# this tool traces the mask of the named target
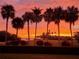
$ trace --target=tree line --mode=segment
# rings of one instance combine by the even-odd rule
[[[11,17],[12,21],[11,24],[12,22],[12,27],[16,29],[16,34],[18,37],[18,31],[19,29],[23,29],[25,23],[27,22],[27,28],[28,32],[27,30],[28,34],[28,40],[30,40],[29,25],[31,23],[35,23],[35,38],[36,40],[37,32],[38,23],[42,21],[43,17],[44,19],[44,21],[47,22],[47,34],[48,32],[50,23],[53,22],[57,25],[58,29],[58,36],[60,36],[60,27],[61,29],[60,25],[60,21],[64,20],[64,21],[69,23],[71,25],[69,25],[71,36],[72,38],[72,25],[75,25],[75,21],[79,20],[78,19],[79,14],[78,16],[79,11],[77,7],[73,6],[69,7],[71,6],[68,6],[67,9],[64,9],[60,6],[53,8],[47,8],[42,15],[42,9],[36,7],[32,9],[32,11],[27,12],[29,11],[25,11],[25,13],[21,16],[23,17],[16,17],[15,15],[16,13],[14,7],[12,5],[6,4],[8,5],[3,5],[1,8],[1,14],[3,19],[6,20],[6,32],[8,32],[8,25],[9,27],[8,22]],[[7,39],[7,34],[5,37],[6,41]]]

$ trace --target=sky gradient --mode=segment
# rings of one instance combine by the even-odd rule
[[[54,8],[58,6],[64,7],[62,8],[65,9],[69,6],[73,6],[73,5],[79,9],[79,0],[0,0],[0,9],[1,7],[1,6],[5,4],[9,4],[13,5],[16,11],[16,16],[17,16],[21,17],[24,13],[24,12],[28,11],[32,11],[30,10],[35,7],[39,7],[44,10],[41,11],[44,12],[46,8],[50,8],[48,7]],[[66,36],[70,35],[69,26],[69,24],[64,22],[65,21],[61,21],[60,24],[60,29],[61,35],[68,35]],[[43,19],[42,22],[41,22],[38,24],[37,35],[40,35],[44,32],[46,32],[46,21],[45,23]],[[19,31],[19,35],[17,35],[23,38],[26,38],[27,36],[27,24],[25,24],[24,29],[20,30]],[[0,13],[0,31],[3,30],[5,30],[5,19],[4,21],[2,17]],[[49,26],[50,32],[56,32],[57,34],[57,27],[52,21]],[[36,24],[30,24],[30,36],[33,37],[34,35],[35,26],[34,25]],[[79,19],[77,22],[76,20],[76,24],[73,28],[72,26],[73,32],[74,35],[74,32],[79,31],[79,27],[78,29],[79,25]],[[8,30],[9,32],[14,34],[16,31],[13,27],[12,29],[11,22],[12,21],[10,18],[9,23],[9,28],[11,29]]]

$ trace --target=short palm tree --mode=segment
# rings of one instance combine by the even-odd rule
[[[18,38],[18,30],[23,28],[24,26],[23,20],[21,18],[17,17],[13,19],[12,22],[12,27],[16,29],[16,34]]]
[[[47,34],[48,32],[50,22],[54,21],[53,9],[51,8],[50,8],[46,9],[46,11],[44,13],[44,19],[47,23]]]
[[[23,14],[22,17],[24,22],[27,22],[27,26],[28,32],[28,40],[30,40],[30,36],[29,29],[29,24],[31,20],[32,19],[34,18],[32,18],[33,14],[32,12],[25,12],[24,16]]]
[[[33,14],[32,22],[36,24],[35,27],[35,38],[36,40],[37,28],[37,24],[42,21],[42,18],[41,9],[37,8],[33,9],[32,8]]]
[[[4,20],[5,18],[6,20],[6,32],[8,32],[8,22],[9,18],[12,18],[13,19],[15,15],[15,11],[13,6],[11,5],[5,5],[3,6],[2,6],[1,10],[1,14]],[[7,41],[7,34],[5,38]]]
[[[71,38],[72,36],[72,23],[74,26],[75,21],[78,20],[78,13],[79,11],[77,10],[79,9],[73,6],[72,7],[68,7],[66,11],[66,16],[65,14],[66,18],[65,16],[65,21],[69,23],[70,24],[70,28]]]

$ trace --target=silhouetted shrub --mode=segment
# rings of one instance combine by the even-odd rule
[[[24,46],[24,45],[28,45],[29,42],[27,41],[22,41],[21,39],[20,44]]]
[[[15,34],[11,34],[7,32],[7,33],[4,31],[0,31],[0,42],[6,42],[6,45],[18,45],[20,42],[21,38],[18,38]],[[5,40],[5,36],[7,35],[7,40]]]
[[[40,40],[36,42],[37,46],[43,46],[43,42],[44,41]]]
[[[62,44],[62,46],[70,46],[70,43],[66,41],[63,41]]]
[[[11,34],[7,32],[7,33],[4,31],[0,31],[0,42],[5,42],[5,36],[7,35],[7,40],[6,41],[11,41],[20,40],[20,38],[18,38],[15,34]]]
[[[46,47],[51,47],[53,45],[51,43],[47,42],[45,42],[44,45]]]
[[[10,33],[6,33],[5,31],[0,31],[0,42],[5,42],[5,35],[7,35],[7,39],[8,41],[10,37]]]

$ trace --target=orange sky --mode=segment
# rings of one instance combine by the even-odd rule
[[[53,7],[62,6],[63,8],[67,8],[67,6],[72,6],[73,5],[79,8],[79,0],[0,0],[0,7],[5,4],[12,4],[14,7],[16,11],[16,16],[22,16],[23,15],[25,11],[31,11],[32,8],[36,6],[37,7],[41,7],[39,8],[43,9],[43,12],[46,8],[50,7],[55,8]],[[60,26],[61,27],[60,30],[62,36],[63,34],[66,35],[70,35],[69,29],[68,25],[69,27],[69,24],[64,22],[65,21],[61,21]],[[44,32],[46,32],[46,22],[43,21],[39,23],[38,26],[37,35],[40,35]],[[19,36],[22,36],[20,37],[25,38],[27,35],[27,23],[24,27],[24,29],[20,30],[19,31]],[[57,34],[57,27],[52,21],[49,26],[50,31],[52,32],[56,32]],[[0,30],[5,30],[5,22],[2,17],[0,17]],[[34,25],[36,24],[30,24],[30,32],[31,36],[30,34],[31,37],[34,36],[34,30],[35,26]],[[7,30],[11,33],[15,33],[16,31],[16,30],[12,28],[11,23],[11,18],[9,22],[9,28],[11,29]],[[78,24],[79,21],[76,21],[76,23],[75,27],[71,27],[73,28],[73,32],[79,31],[79,28],[75,28],[79,26],[79,22]],[[1,13],[0,15],[1,16]]]

